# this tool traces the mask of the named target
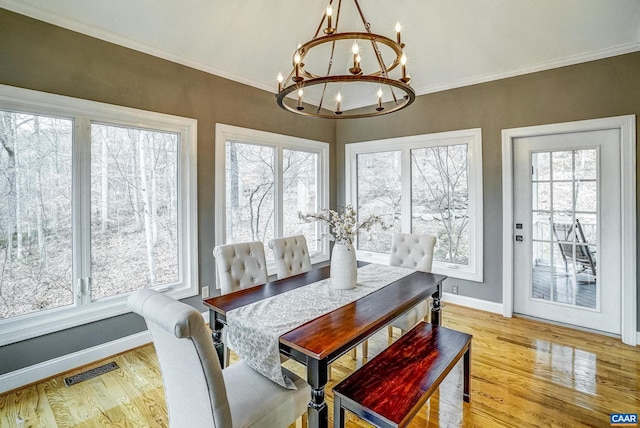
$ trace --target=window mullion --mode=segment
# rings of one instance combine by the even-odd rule
[[[275,168],[274,187],[274,206],[275,210],[274,217],[274,223],[275,227],[274,236],[283,236],[284,227],[283,220],[283,209],[284,205],[282,192],[284,186],[283,179],[284,181],[283,162],[283,149],[281,146],[274,148],[274,155],[275,156],[274,163]]]
[[[412,233],[412,225],[411,221],[412,215],[412,195],[411,191],[412,187],[411,176],[411,150],[406,147],[402,149],[401,176],[401,187],[402,185],[401,194],[401,231],[404,233]]]
[[[87,305],[91,301],[90,278],[91,274],[90,219],[90,204],[91,176],[90,172],[91,158],[91,145],[90,120],[86,117],[77,116],[75,120],[75,128],[73,144],[73,177],[72,181],[73,227],[72,249],[74,286],[74,299],[77,306]]]

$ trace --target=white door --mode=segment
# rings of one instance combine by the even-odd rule
[[[514,312],[531,316],[617,334],[621,333],[621,262],[620,131],[615,129],[519,138],[513,140],[514,163]]]

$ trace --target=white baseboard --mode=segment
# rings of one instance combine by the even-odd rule
[[[463,306],[494,313],[502,314],[503,308],[502,303],[498,303],[475,298],[453,294],[447,292],[443,292],[442,301],[447,302],[458,305]]]
[[[1,375],[0,376],[0,394],[55,376],[74,369],[144,345],[152,342],[151,336],[148,330],[66,355],[46,361]],[[208,324],[209,312],[206,311],[201,314]]]
[[[0,394],[40,381],[65,372],[109,357],[146,344],[152,341],[150,333],[147,330],[139,333],[125,337],[50,360],[4,374],[0,376]]]

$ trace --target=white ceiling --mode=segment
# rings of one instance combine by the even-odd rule
[[[393,38],[395,22],[401,21],[412,85],[418,95],[587,61],[640,50],[640,0],[360,0],[363,12],[374,32]],[[289,73],[292,53],[299,42],[307,42],[315,32],[329,0],[225,0],[0,0],[1,7],[92,36],[275,93],[277,72]],[[344,0],[340,31],[350,28],[362,30],[354,15],[346,15],[348,8],[352,8],[352,0]],[[360,100],[359,105],[371,103]]]

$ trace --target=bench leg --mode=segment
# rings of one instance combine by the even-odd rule
[[[345,424],[345,411],[341,404],[341,398],[336,394],[334,397],[334,428],[344,428]]]
[[[469,346],[463,357],[464,382],[463,393],[463,398],[465,402],[470,402],[470,373],[471,343],[469,343]]]

